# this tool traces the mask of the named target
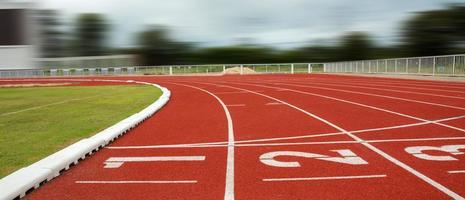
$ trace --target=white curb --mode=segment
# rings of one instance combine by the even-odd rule
[[[29,166],[18,170],[0,180],[0,200],[5,200],[18,199],[23,197],[29,192],[37,188],[41,185],[60,175],[64,171],[76,164],[81,160],[90,155],[111,142],[139,124],[151,116],[165,105],[171,96],[171,92],[166,88],[158,85],[145,82],[133,81],[109,80],[103,80],[114,82],[132,82],[140,84],[152,85],[159,88],[163,93],[156,101],[139,112],[113,125],[89,138],[83,139],[45,158]]]

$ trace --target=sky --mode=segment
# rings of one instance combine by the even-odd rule
[[[385,45],[394,44],[398,39],[403,21],[416,12],[427,10],[444,8],[450,3],[465,3],[465,0],[321,0],[39,0],[39,7],[47,9],[56,9],[64,16],[64,23],[71,23],[73,18],[80,13],[95,12],[105,14],[107,19],[111,23],[110,44],[115,47],[126,47],[135,46],[135,35],[150,25],[163,25],[169,29],[174,39],[186,42],[192,42],[202,46],[219,46],[232,45],[245,42],[279,48],[293,48],[307,45],[328,44],[337,44],[337,38],[350,31],[364,31],[369,33],[378,44]]]

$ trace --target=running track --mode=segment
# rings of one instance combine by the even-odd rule
[[[246,76],[177,77],[118,77],[119,79],[138,80],[161,84],[172,91],[172,98],[161,111],[118,140],[27,196],[26,199],[260,199],[463,199],[465,195],[465,83],[327,75],[250,75]]]

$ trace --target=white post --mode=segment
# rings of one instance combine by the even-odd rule
[[[421,74],[421,66],[422,62],[420,61],[423,59],[419,58],[419,65],[418,70],[418,74]]]
[[[387,62],[387,58],[385,61],[385,73],[387,73],[388,63]]]
[[[291,64],[291,74],[294,74],[294,64]]]
[[[433,77],[435,75],[436,61],[436,57],[433,57]]]
[[[371,67],[371,61],[368,61],[369,73],[371,73],[371,69],[372,65]]]
[[[362,64],[362,73],[363,73],[365,69],[364,70],[365,64],[364,63],[366,62],[362,61],[361,60]]]
[[[455,75],[455,68],[456,56],[453,56],[453,62],[452,75]]]
[[[223,74],[227,73],[226,72],[226,67],[227,66],[223,65]]]
[[[240,73],[242,76],[243,72],[243,65],[240,65]]]
[[[169,75],[173,75],[173,71],[172,66],[169,66]]]
[[[379,61],[381,60],[377,60],[376,63],[376,69],[377,67],[376,72],[379,73]]]
[[[395,61],[395,72],[393,73],[397,73],[397,59],[393,60]]]
[[[308,64],[308,73],[312,73],[312,71],[311,64]],[[324,67],[324,71],[327,71],[325,69],[325,65]]]
[[[409,67],[409,59],[406,59],[406,72],[408,75]]]

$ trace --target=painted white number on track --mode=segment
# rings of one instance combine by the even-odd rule
[[[423,152],[426,151],[438,151],[445,152],[452,155],[458,155],[465,154],[465,153],[458,150],[463,149],[465,150],[465,145],[445,145],[440,147],[432,146],[419,146],[409,147],[405,148],[405,151],[420,159],[436,161],[455,161],[459,159],[453,157],[449,155],[445,155],[441,156],[437,155],[431,155]]]
[[[276,167],[301,167],[300,163],[295,161],[286,161],[288,162],[281,161],[277,161],[274,157],[283,156],[291,156],[295,157],[312,158],[327,161],[347,164],[354,165],[359,165],[368,164],[368,162],[358,156],[350,150],[346,149],[341,150],[330,150],[336,152],[343,157],[333,157],[325,155],[318,154],[305,152],[293,151],[277,151],[265,153],[261,155],[259,159],[263,164]]]

